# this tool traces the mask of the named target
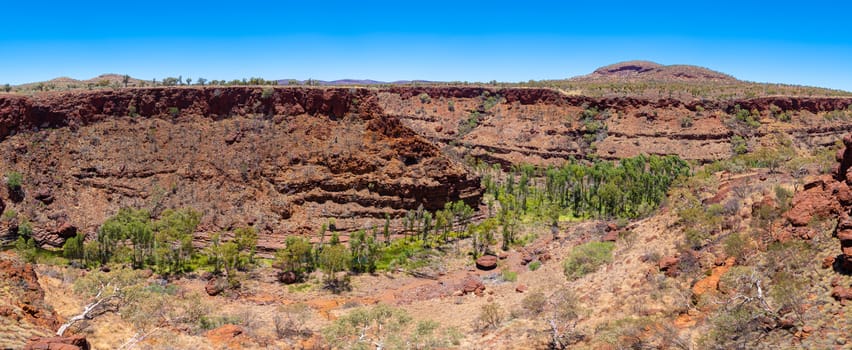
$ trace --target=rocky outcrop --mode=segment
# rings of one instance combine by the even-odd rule
[[[482,296],[486,288],[482,281],[479,277],[471,275],[466,278],[462,283],[461,290],[461,294],[464,295],[472,293],[478,296]]]
[[[463,200],[476,207],[481,194],[479,178],[393,117],[384,114],[372,89],[250,88],[210,88],[156,88],[46,94],[30,97],[0,96],[0,169],[13,169],[23,174],[25,195],[21,202],[12,204],[17,212],[25,214],[34,225],[34,237],[41,245],[59,247],[65,239],[80,232],[91,235],[104,220],[122,207],[147,208],[155,214],[167,208],[191,207],[204,214],[196,242],[204,245],[210,232],[226,231],[243,226],[254,226],[260,231],[259,246],[263,255],[280,246],[287,235],[315,235],[321,225],[333,219],[343,242],[351,231],[383,224],[386,216],[395,219],[420,206],[429,210],[441,209],[447,201]]]
[[[841,252],[832,262],[837,269],[848,273],[852,272],[852,218],[849,213],[852,209],[852,191],[849,187],[852,183],[852,140],[852,134],[843,137],[844,148],[838,151],[836,157],[838,163],[832,174],[814,179],[805,184],[803,191],[798,192],[794,197],[791,209],[784,215],[793,226],[792,230],[809,224],[815,217],[832,219],[837,220],[835,235],[840,240]]]
[[[32,339],[22,348],[25,350],[89,350],[90,346],[86,338],[81,335],[73,335],[75,336],[61,337],[37,338]]]
[[[3,295],[0,299],[0,325],[15,325],[14,332],[0,332],[0,347],[21,348],[33,337],[43,337],[52,334],[58,326],[56,315],[44,299],[45,294],[39,283],[38,278],[33,265],[22,261],[11,252],[0,252],[0,289]]]

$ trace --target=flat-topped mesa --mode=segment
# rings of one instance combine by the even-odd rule
[[[22,198],[12,200],[5,185],[0,191],[0,203],[27,217],[34,225],[34,236],[41,244],[57,246],[78,232],[92,234],[103,221],[123,207],[146,208],[156,214],[165,209],[191,207],[203,214],[197,241],[202,245],[212,233],[250,225],[260,230],[259,245],[262,252],[280,247],[286,235],[313,235],[332,218],[341,234],[384,224],[386,215],[395,218],[421,206],[429,210],[443,209],[445,202],[462,200],[476,207],[482,194],[478,177],[393,117],[384,115],[374,91],[363,89],[336,89],[233,87],[210,87],[206,88],[150,88],[37,95],[33,97],[0,96],[0,169],[22,173]]]

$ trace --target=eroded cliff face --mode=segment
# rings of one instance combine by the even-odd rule
[[[840,241],[842,253],[825,261],[834,263],[836,270],[845,273],[852,273],[852,219],[849,214],[852,210],[852,170],[852,133],[843,137],[843,143],[845,147],[839,150],[836,155],[837,164],[831,175],[824,175],[811,180],[805,184],[803,190],[797,193],[792,202],[793,206],[785,215],[793,227],[807,227],[815,217],[827,220],[835,220],[837,224],[834,234]],[[847,295],[852,299],[852,287]]]
[[[568,157],[587,157],[592,155],[605,159],[616,159],[643,154],[676,154],[683,158],[705,162],[728,158],[732,155],[731,136],[745,135],[755,145],[761,144],[764,137],[779,133],[788,135],[800,149],[832,144],[843,134],[852,130],[850,119],[835,118],[829,114],[839,110],[852,119],[849,109],[852,99],[845,98],[773,97],[729,101],[664,99],[654,100],[634,98],[596,98],[570,95],[556,90],[536,89],[434,88],[408,88],[396,87],[379,92],[379,101],[386,113],[399,116],[405,124],[420,134],[442,145],[455,145],[457,151],[491,162],[498,162],[507,165],[525,162],[537,164],[558,164]],[[737,105],[745,111],[758,110],[759,127],[751,127],[736,122],[733,117]],[[588,109],[595,109],[599,112],[594,118],[583,120],[582,113]],[[777,117],[783,113],[791,118],[788,122]]]
[[[0,169],[22,172],[24,180],[22,197],[12,201],[13,194],[5,187],[0,195],[8,205],[33,223],[35,238],[44,245],[57,246],[78,232],[95,233],[99,225],[121,207],[148,208],[155,213],[168,208],[192,207],[204,214],[197,239],[201,245],[209,234],[251,224],[260,230],[259,245],[262,251],[279,247],[288,234],[315,235],[320,225],[335,217],[337,229],[344,233],[385,222],[385,214],[395,217],[421,205],[430,210],[442,208],[445,202],[462,199],[476,206],[481,195],[478,178],[399,122],[396,118],[383,115],[374,93],[360,89],[239,88],[176,88],[168,89],[134,89],[109,92],[86,92],[38,96],[34,98],[0,98],[0,133],[3,137]]]
[[[475,206],[482,195],[478,179],[457,160],[466,155],[506,166],[519,163],[560,164],[570,157],[615,159],[643,154],[671,154],[704,162],[730,157],[732,135],[745,134],[754,146],[777,133],[787,134],[801,148],[832,144],[843,134],[852,130],[852,121],[828,115],[841,110],[847,117],[852,99],[779,97],[734,101],[583,97],[549,89],[496,89],[465,87],[394,87],[385,89],[315,88],[208,87],[204,88],[155,88],[40,94],[34,96],[0,95],[0,171],[18,171],[24,175],[23,193],[14,193],[0,185],[0,207],[7,207],[33,222],[35,238],[44,245],[57,246],[78,232],[93,233],[104,220],[122,207],[150,208],[154,213],[167,208],[191,207],[204,213],[198,241],[202,245],[210,233],[252,224],[260,230],[260,250],[276,249],[288,234],[312,235],[332,217],[341,233],[384,224],[385,214],[396,217],[423,204],[425,209],[438,209],[446,202],[461,199]],[[745,110],[757,109],[759,126],[746,127],[732,118],[736,105]],[[0,240],[15,237],[15,220],[0,220]],[[582,117],[586,110],[598,110],[597,115]],[[787,122],[777,118],[780,112],[791,117]]]

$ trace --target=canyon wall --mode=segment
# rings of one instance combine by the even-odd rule
[[[852,129],[849,98],[772,97],[733,101],[618,98],[591,98],[548,89],[497,89],[462,87],[393,87],[384,89],[273,87],[177,87],[43,93],[32,96],[0,94],[0,172],[18,171],[24,176],[22,191],[16,192],[5,186],[0,187],[0,205],[33,223],[35,237],[42,245],[57,247],[76,232],[95,233],[99,225],[121,207],[146,208],[156,213],[168,208],[192,207],[204,214],[197,241],[202,246],[211,233],[252,225],[260,230],[259,248],[267,252],[280,246],[287,235],[314,235],[322,224],[334,218],[336,229],[345,234],[362,228],[381,227],[388,215],[398,228],[400,215],[420,206],[434,211],[448,201],[463,200],[477,207],[482,194],[478,178],[459,161],[466,156],[508,166],[521,163],[558,164],[571,157],[615,159],[643,154],[676,154],[686,159],[707,162],[731,156],[731,136],[744,134],[754,148],[777,133],[788,135],[801,150],[830,144]],[[744,110],[757,110],[759,126],[745,127],[731,118],[738,104]],[[0,239],[14,239],[16,220],[0,220]],[[779,112],[790,116],[789,122],[776,119]]]

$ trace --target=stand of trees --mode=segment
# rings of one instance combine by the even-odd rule
[[[239,228],[233,234],[233,239],[224,241],[219,233],[213,236],[211,245],[202,251],[197,251],[193,246],[193,235],[201,219],[201,214],[193,209],[166,210],[155,220],[147,210],[139,209],[123,208],[115,215],[106,220],[101,226],[95,238],[86,243],[84,235],[80,234],[67,240],[63,248],[63,254],[66,258],[80,261],[84,266],[95,267],[112,263],[125,263],[136,269],[149,268],[161,274],[178,274],[194,270],[198,262],[212,266],[214,272],[219,273],[223,271],[231,278],[237,269],[244,269],[254,262],[257,234],[254,228]]]
[[[622,159],[618,162],[598,161],[590,164],[577,161],[571,161],[561,167],[537,168],[529,165],[517,166],[503,180],[487,174],[483,180],[487,192],[493,195],[501,204],[501,210],[507,211],[500,216],[516,213],[537,215],[555,220],[561,215],[569,215],[575,217],[617,218],[635,218],[650,214],[665,198],[669,187],[675,179],[682,175],[687,175],[690,170],[688,163],[675,156],[640,156]],[[510,216],[504,221],[512,221]]]

